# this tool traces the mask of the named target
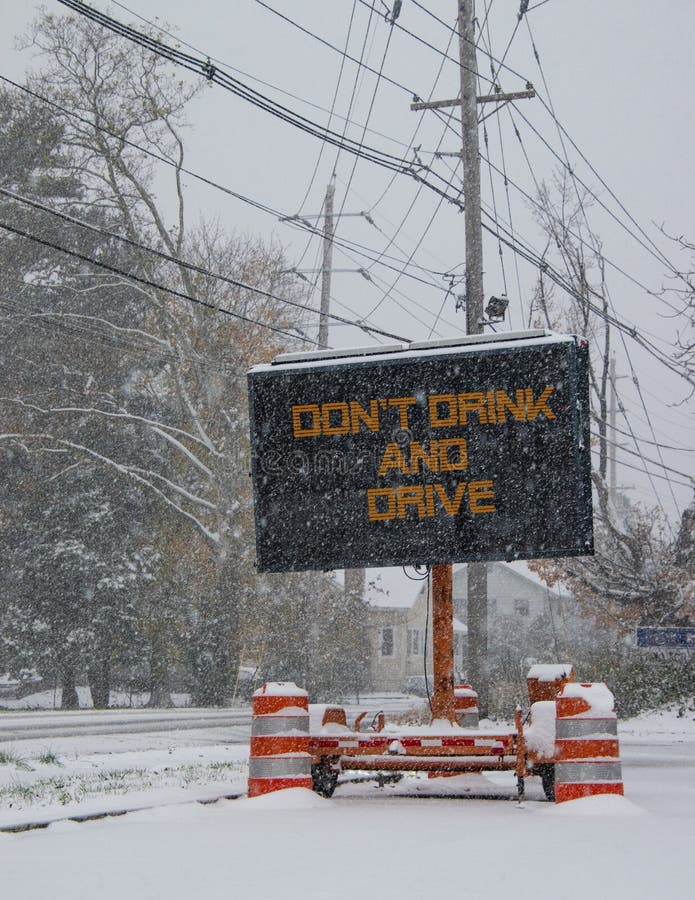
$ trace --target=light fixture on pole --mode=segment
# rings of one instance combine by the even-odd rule
[[[487,319],[483,324],[494,324],[504,321],[506,312],[509,302],[508,298],[504,295],[501,297],[491,296],[485,309]]]

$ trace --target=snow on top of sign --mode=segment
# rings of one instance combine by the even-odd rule
[[[514,333],[514,339],[510,340],[501,334],[496,335],[490,340],[465,343],[446,343],[442,346],[427,346],[417,342],[412,345],[402,345],[404,349],[391,352],[374,351],[374,345],[363,348],[347,348],[343,353],[335,350],[325,357],[321,351],[310,352],[306,354],[287,354],[278,358],[277,362],[270,364],[257,364],[249,370],[253,374],[283,371],[287,368],[294,370],[327,367],[350,364],[400,361],[432,356],[473,353],[495,350],[539,346],[558,343],[573,343],[576,339],[574,335],[563,335],[547,332],[531,331],[529,337],[521,337],[523,332]]]
[[[584,717],[589,718],[596,717],[615,718],[615,705],[614,696],[604,683],[575,683],[571,682],[564,685],[560,696],[564,697],[581,698],[589,705],[589,709],[584,713],[580,713],[576,718]]]
[[[532,678],[536,679],[540,682],[552,682],[558,679],[566,677],[572,672],[572,665],[567,662],[562,664],[535,664],[531,666],[527,674],[527,678]]]

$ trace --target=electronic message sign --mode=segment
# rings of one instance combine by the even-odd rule
[[[535,332],[510,339],[484,337],[450,345],[398,345],[378,354],[331,359],[298,354],[249,370],[249,389],[256,527],[257,566],[260,571],[288,571],[578,555],[593,553],[589,439],[588,348],[582,339]]]

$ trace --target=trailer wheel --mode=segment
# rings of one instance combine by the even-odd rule
[[[332,765],[329,759],[323,757],[319,763],[313,764],[311,768],[312,786],[313,791],[326,798],[331,798],[337,785],[339,771],[337,766]]]
[[[555,801],[555,765],[551,763],[546,763],[535,766],[535,773],[540,776],[544,793],[547,800],[551,802]]]

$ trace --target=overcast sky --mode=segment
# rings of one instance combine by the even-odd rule
[[[528,18],[517,26],[518,0],[492,0],[484,36],[498,61],[514,36],[497,79],[504,91],[522,90],[529,79],[544,99],[525,100],[486,121],[493,174],[483,165],[484,203],[541,255],[546,243],[521,192],[534,196],[537,184],[551,179],[567,152],[572,169],[610,210],[595,202],[587,214],[609,260],[608,282],[615,315],[669,352],[680,322],[664,315],[669,311],[618,268],[653,292],[667,283],[667,267],[632,237],[640,226],[676,267],[685,267],[688,259],[660,237],[654,222],[695,241],[692,101],[695,4],[690,0],[672,0],[659,4],[645,0],[531,0]],[[321,213],[326,184],[336,168],[336,209],[350,214],[369,210],[374,226],[361,216],[342,217],[337,237],[369,247],[372,257],[386,254],[379,263],[335,246],[334,269],[332,287],[332,310],[417,340],[463,333],[463,315],[454,311],[459,285],[447,296],[445,272],[463,273],[463,218],[453,206],[413,180],[335,150],[218,87],[211,85],[191,108],[187,167],[288,215]],[[415,145],[421,162],[451,182],[451,193],[461,188],[454,156],[436,160],[433,151],[455,152],[461,149],[456,111],[411,113],[411,93],[438,100],[458,95],[457,41],[449,29],[456,20],[456,0],[421,0],[441,22],[405,0],[397,23],[433,46],[427,46],[384,21],[385,3],[357,0],[347,51],[385,74],[381,79],[347,61],[341,74],[341,55],[253,0],[130,0],[125,4],[91,0],[91,5],[141,27],[135,15],[168,23],[183,43],[237,70],[239,79],[323,126],[337,94],[331,128],[341,132],[352,99],[348,137],[363,139],[368,145],[412,160]],[[615,336],[620,397],[634,434],[672,446],[692,447],[692,408],[685,383],[628,339]],[[192,216],[217,217],[227,227],[275,238],[284,245],[289,262],[311,280],[320,264],[321,241],[189,178],[187,188]],[[488,235],[485,244],[486,297],[507,290],[511,303],[505,329],[525,328],[536,271],[504,247],[501,268],[497,242]],[[685,477],[649,478],[624,463],[664,475],[658,466],[618,450],[618,479],[634,499],[651,506],[661,504],[673,521],[693,497]],[[345,48],[354,0],[268,0],[267,5],[339,48]],[[40,4],[3,0],[2,74],[19,80],[32,64],[31,51],[15,52],[13,36],[25,29]],[[348,346],[372,341],[358,328],[332,327],[330,344]],[[692,475],[692,453],[661,449],[665,464]],[[481,43],[478,69],[489,80],[491,63]],[[643,442],[641,452],[658,463],[660,449]],[[569,137],[561,138],[547,107],[551,105]],[[47,0],[45,8],[57,14],[65,10],[56,0]],[[167,183],[159,180],[160,200],[166,205]],[[478,0],[477,17],[484,20],[487,6]],[[531,36],[540,55],[542,74],[534,57]],[[648,415],[634,386],[638,377]],[[499,172],[505,169],[510,181],[507,191]],[[353,270],[368,268],[371,282]],[[620,414],[617,427],[630,430]],[[450,39],[450,61],[442,58]]]

